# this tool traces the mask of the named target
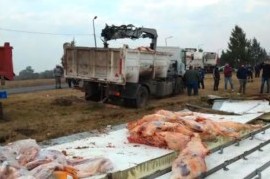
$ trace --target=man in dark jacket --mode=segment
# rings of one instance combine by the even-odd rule
[[[213,71],[214,85],[213,91],[214,89],[214,91],[218,91],[219,84],[220,78],[220,74],[218,66],[216,65]]]
[[[191,96],[192,89],[194,95],[198,95],[198,88],[199,78],[199,74],[198,70],[194,70],[192,66],[191,67],[190,65],[189,70],[187,70],[184,76],[184,79],[187,89],[188,96]]]
[[[263,93],[264,89],[264,85],[266,82],[267,88],[267,93],[269,93],[269,85],[270,81],[269,83],[270,77],[270,65],[268,61],[268,63],[264,63],[264,61],[261,65],[262,72],[261,85],[260,93]]]
[[[203,68],[199,67],[198,70],[200,79],[199,77],[198,89],[199,87],[200,89],[200,85],[203,90],[204,88],[204,82],[205,72]]]
[[[247,81],[248,72],[247,68],[243,65],[241,65],[241,66],[237,71],[237,77],[239,81],[239,86],[240,84],[239,89],[239,93],[241,93],[245,94],[246,89],[246,85]]]

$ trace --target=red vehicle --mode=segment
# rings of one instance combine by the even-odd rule
[[[13,47],[7,42],[6,43],[5,41],[4,46],[0,46],[0,76],[2,80],[13,80],[14,76],[13,66],[12,55],[12,51]]]

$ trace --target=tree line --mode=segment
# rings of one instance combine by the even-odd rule
[[[54,78],[53,71],[54,70],[46,70],[42,72],[38,73],[33,71],[35,70],[30,66],[27,66],[26,68],[20,71],[18,75],[15,76],[15,79],[19,80],[36,79],[50,79]]]
[[[232,31],[229,39],[228,48],[226,51],[222,51],[221,58],[220,57],[221,63],[222,66],[226,63],[230,63],[229,64],[234,67],[238,67],[243,64],[244,65],[250,65],[254,67],[264,61],[269,59],[269,57],[265,49],[261,47],[259,42],[255,37],[252,39],[247,39],[245,33],[242,28],[237,25],[236,25]]]

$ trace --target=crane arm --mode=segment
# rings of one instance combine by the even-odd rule
[[[107,41],[114,39],[128,38],[132,39],[147,38],[151,38],[152,40],[151,45],[150,43],[150,48],[154,50],[156,49],[157,39],[157,33],[155,29],[149,28],[140,27],[138,28],[134,26],[131,24],[127,25],[115,26],[116,25],[108,26],[107,23],[105,27],[102,31],[101,35],[104,39],[104,46],[107,47],[108,47],[108,45]]]

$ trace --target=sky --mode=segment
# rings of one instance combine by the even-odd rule
[[[236,25],[240,26],[246,34],[246,39],[251,39],[256,38],[262,47],[268,52],[270,51],[270,37],[269,32],[270,12],[270,0],[156,0],[138,0],[134,1],[128,0],[20,0],[0,0],[0,46],[3,46],[4,42],[9,42],[13,48],[13,60],[14,70],[16,74],[30,65],[36,72],[40,72],[53,69],[56,64],[60,64],[63,51],[63,43],[75,40],[76,46],[84,46],[95,47],[93,23],[94,24],[97,43],[97,47],[103,47],[101,36],[101,32],[105,25],[115,25],[132,24],[137,27],[144,27],[156,29],[158,34],[157,46],[165,46],[167,41],[167,46],[176,46],[182,48],[201,48],[205,51],[218,52],[220,55],[222,50],[227,50],[229,40],[232,31]],[[149,46],[151,39],[142,39],[136,40],[124,39],[109,41],[110,47],[122,47],[123,44],[129,44],[130,48],[135,48],[139,46]],[[92,19],[97,16],[95,20]]]

